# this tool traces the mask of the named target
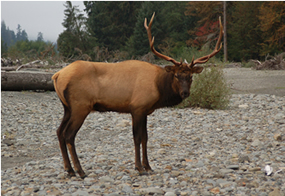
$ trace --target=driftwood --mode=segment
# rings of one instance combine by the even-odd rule
[[[276,56],[267,56],[265,61],[263,62],[261,62],[257,60],[251,60],[255,65],[255,69],[258,70],[285,70],[285,61],[284,56],[285,58],[285,53],[282,53]],[[267,58],[270,57],[270,58],[268,61]]]
[[[35,60],[35,61],[27,63],[28,64],[24,64],[20,66],[15,70],[18,71],[22,68],[33,67],[39,68],[43,66],[44,65],[40,65],[40,66],[36,64],[42,62],[39,60]]]
[[[1,90],[4,91],[12,91],[33,90],[38,90],[53,91],[54,89],[53,82],[51,78],[53,74],[54,73],[38,72],[17,71],[19,72],[12,71],[10,72],[5,72],[1,71]]]
[[[40,60],[36,60],[25,64],[19,64],[20,62],[20,60],[13,62],[12,60],[8,59],[1,58],[1,71],[19,71],[20,69],[27,68],[43,68],[47,66],[51,68],[61,68],[67,65],[65,63],[49,66],[44,62]]]
[[[16,68],[17,70],[18,66],[10,66],[8,67],[1,67],[1,71],[16,71]]]

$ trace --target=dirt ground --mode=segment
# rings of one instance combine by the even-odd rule
[[[259,71],[248,68],[226,68],[224,70],[225,76],[227,80],[231,86],[233,93],[244,94],[252,93],[257,94],[270,94],[278,96],[285,96],[285,70],[259,70]],[[20,166],[28,162],[32,159],[25,157],[1,157],[1,170],[16,166]],[[2,100],[3,99],[7,98],[2,96]],[[40,159],[44,157],[38,157]]]
[[[252,93],[255,94],[268,94],[280,96],[285,96],[285,70],[253,70],[249,68],[226,68],[224,70],[225,76],[227,80],[231,85],[233,93],[244,94]]]

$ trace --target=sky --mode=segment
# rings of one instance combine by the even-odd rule
[[[1,1],[1,21],[5,20],[4,21],[7,27],[15,32],[19,23],[22,29],[26,31],[29,40],[35,40],[39,32],[43,33],[44,41],[56,42],[59,34],[64,31],[64,27],[62,25],[64,18],[64,12],[65,8],[64,5],[65,1]],[[72,1],[72,5],[78,5],[83,14],[85,6],[84,7],[83,1]]]

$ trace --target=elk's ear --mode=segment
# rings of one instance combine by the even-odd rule
[[[192,72],[198,74],[202,72],[204,68],[202,67],[196,66],[198,67],[193,67],[192,70]]]
[[[175,71],[175,67],[173,66],[166,66],[164,67],[167,72],[174,72]]]

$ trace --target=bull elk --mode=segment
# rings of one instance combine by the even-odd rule
[[[148,139],[147,130],[147,115],[151,114],[155,109],[177,105],[184,99],[190,95],[190,88],[192,81],[192,75],[201,73],[204,68],[194,65],[204,63],[219,52],[222,47],[221,41],[223,33],[223,29],[220,17],[220,34],[214,51],[209,55],[196,59],[192,59],[191,63],[179,62],[156,51],[154,47],[154,39],[151,34],[151,28],[155,13],[154,13],[150,21],[149,26],[147,26],[147,19],[145,19],[144,25],[147,31],[151,51],[157,56],[173,63],[175,65],[162,67],[146,62],[135,60],[130,60],[118,63],[87,62],[83,61],[76,61],[65,67],[53,75],[54,86],[57,94],[63,104],[64,114],[62,121],[57,131],[57,134],[64,164],[64,168],[70,176],[74,176],[76,171],[82,179],[86,176],[80,164],[75,147],[75,136],[89,113],[93,111],[103,112],[108,111],[113,111],[121,113],[130,113],[132,117],[132,123],[133,137],[135,148],[135,168],[141,174],[152,170],[147,157],[147,143]],[[68,148],[75,170],[72,168],[67,151]],[[142,146],[142,161],[141,163],[140,146]]]

